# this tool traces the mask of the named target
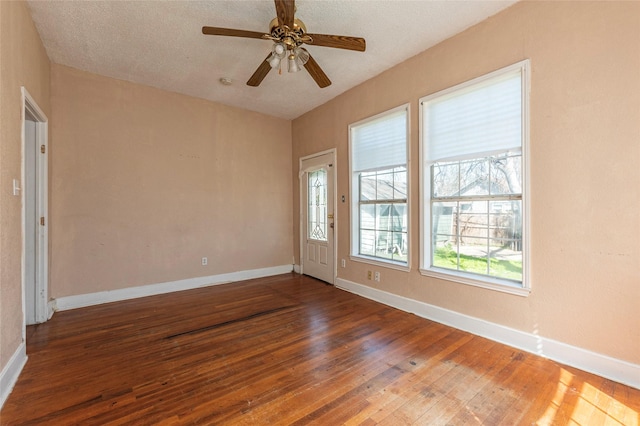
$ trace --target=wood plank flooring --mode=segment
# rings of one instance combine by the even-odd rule
[[[27,343],[28,361],[19,380],[0,413],[0,425],[70,425],[231,424],[235,425],[286,424],[354,425],[575,424],[639,424],[640,394],[638,390],[361,298],[308,277],[288,274],[56,313],[48,323],[28,328]]]

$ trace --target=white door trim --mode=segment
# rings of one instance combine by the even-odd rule
[[[22,97],[21,124],[22,171],[21,178],[24,185],[27,165],[25,151],[27,141],[25,135],[26,111],[36,119],[36,151],[37,165],[35,170],[37,199],[35,208],[37,217],[44,218],[44,225],[36,225],[37,242],[35,246],[37,262],[35,266],[36,292],[35,318],[38,323],[47,321],[51,316],[48,300],[48,219],[48,118],[25,87],[21,87]],[[26,223],[25,192],[23,189],[22,194],[22,298],[23,320],[23,338],[26,338],[26,273],[25,269],[26,259]],[[40,150],[44,145],[44,153]]]
[[[314,158],[323,156],[327,154],[331,154],[333,167],[329,168],[332,170],[333,185],[334,227],[333,231],[334,235],[333,240],[333,281],[334,285],[337,275],[337,260],[338,244],[337,239],[339,223],[337,211],[337,166],[336,161],[337,159],[335,147],[327,150],[305,156],[299,158],[299,219],[299,250],[300,274],[304,274],[304,246],[306,239],[304,232],[305,228],[304,219],[305,216],[303,212],[306,208],[304,196],[306,190],[305,183],[302,178],[305,172],[303,168],[303,162]]]

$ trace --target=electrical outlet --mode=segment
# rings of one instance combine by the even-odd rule
[[[368,280],[371,280],[372,278],[372,271],[367,271],[367,276]]]
[[[206,266],[208,263],[208,261],[207,257],[202,257],[202,262],[201,260],[202,266]]]
[[[341,267],[344,268],[346,267],[346,261],[345,259],[341,259]]]
[[[374,280],[378,282],[380,282],[380,272],[375,272],[374,276]]]

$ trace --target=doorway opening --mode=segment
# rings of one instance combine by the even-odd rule
[[[48,120],[46,116],[26,89],[22,86],[22,99],[23,103],[22,114],[22,180],[23,184],[22,195],[22,274],[24,327],[26,335],[26,325],[30,325],[45,322],[50,318],[50,310],[48,304],[48,146]]]

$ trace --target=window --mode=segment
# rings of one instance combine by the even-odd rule
[[[308,197],[307,214],[308,222],[307,227],[308,233],[307,237],[314,240],[327,241],[327,173],[325,169],[319,169],[308,173]]]
[[[421,273],[459,282],[520,294],[528,294],[526,241],[528,237],[526,206],[528,205],[525,181],[527,160],[526,156],[528,99],[528,60],[421,99],[422,177],[425,186],[422,194],[423,216],[422,245],[424,249]]]
[[[355,259],[373,262],[384,262],[388,265],[408,266],[409,247],[408,236],[408,184],[407,161],[408,125],[408,107],[406,105],[354,124],[349,127],[350,138],[351,204],[351,254]]]

